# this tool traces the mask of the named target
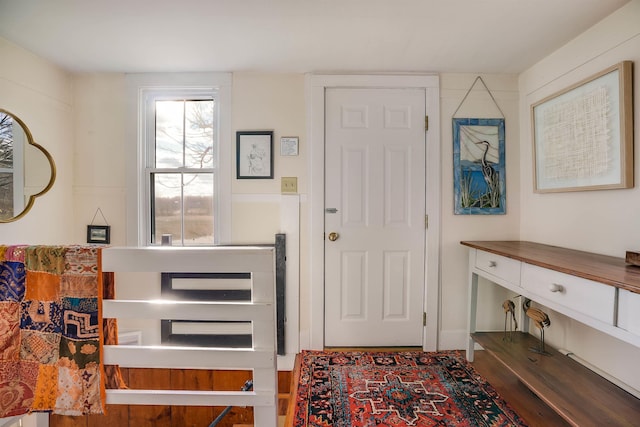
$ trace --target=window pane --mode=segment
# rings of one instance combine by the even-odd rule
[[[214,202],[213,191],[214,185],[213,174],[153,173],[152,178],[152,191],[154,204],[152,210],[153,223],[152,227],[153,243],[160,243],[163,234],[170,234],[174,245],[214,244],[213,226],[214,222]]]
[[[182,229],[181,218],[182,214],[181,193],[181,174],[159,174],[152,174],[151,182],[153,198],[152,217],[152,234],[153,238],[152,242],[160,243],[162,234],[171,234],[174,244],[179,244],[182,237]]]
[[[0,219],[6,219],[14,217],[14,203],[13,196],[14,198],[13,190],[14,186],[13,181],[13,173],[0,173]]]
[[[185,105],[185,121],[186,125],[185,134],[185,166],[189,168],[213,168],[213,109],[214,104],[213,100],[200,100],[198,101],[187,101]]]
[[[12,168],[13,166],[13,118],[9,115],[0,112],[0,168]]]
[[[213,193],[214,183],[212,174],[184,174],[184,245],[203,244],[213,244],[214,240],[213,223],[214,225],[213,210],[214,202]]]
[[[218,166],[218,105],[215,91],[187,89],[183,92],[176,90],[152,90],[145,98],[146,118],[153,117],[154,123],[144,125],[147,130],[151,124],[151,131],[147,133],[146,173],[150,180],[148,193],[149,209],[147,222],[148,242],[157,245],[161,244],[163,234],[170,234],[173,245],[215,245],[214,229],[217,218],[214,211],[217,205],[214,174]]]
[[[160,168],[170,168],[183,167],[184,163],[184,154],[183,150],[184,136],[184,101],[156,101],[156,124],[155,147],[155,167]]]

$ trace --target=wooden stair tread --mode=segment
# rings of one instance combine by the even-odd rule
[[[298,385],[300,380],[301,362],[302,357],[301,353],[297,353],[295,357],[294,366],[291,376],[290,381],[290,397],[288,401],[288,405],[286,411],[285,426],[292,426],[294,417],[295,407],[298,391]]]
[[[287,418],[283,415],[279,415],[278,418],[278,427],[284,427],[285,425],[285,418]],[[254,425],[252,424],[234,424],[233,427],[254,427]]]
[[[532,335],[520,332],[514,333],[512,342],[503,340],[504,332],[478,332],[472,334],[472,338],[500,362],[548,405],[572,425],[581,426],[629,426],[636,425],[640,411],[640,400],[579,363],[547,346],[545,350],[551,354],[550,356],[530,352],[529,347],[538,347],[539,341]]]
[[[278,427],[284,427],[285,425],[287,415],[285,415],[288,409],[289,401],[290,397],[290,393],[278,393],[278,408],[280,415],[278,415]],[[254,427],[254,424],[234,424],[233,427]]]

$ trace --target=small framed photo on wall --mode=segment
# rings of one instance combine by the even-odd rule
[[[87,243],[110,244],[110,226],[106,225],[87,225]]]
[[[237,179],[273,179],[273,131],[238,131],[236,134],[236,153]]]

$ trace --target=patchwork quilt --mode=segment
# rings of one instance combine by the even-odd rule
[[[62,415],[104,414],[105,390],[104,368],[101,360],[103,326],[101,313],[102,279],[100,264],[100,248],[93,246],[0,246],[0,417],[19,415],[35,411],[47,411]]]

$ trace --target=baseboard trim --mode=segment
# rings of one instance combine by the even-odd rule
[[[466,330],[451,330],[447,331],[440,331],[438,343],[438,350],[456,350],[465,349],[468,339],[468,335]]]

